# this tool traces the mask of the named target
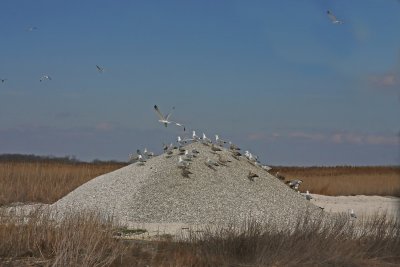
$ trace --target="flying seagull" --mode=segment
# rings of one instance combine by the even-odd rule
[[[157,105],[154,105],[154,108],[160,119],[159,122],[164,124],[165,128],[166,126],[167,128],[168,124],[172,123],[180,127],[183,127],[184,132],[185,130],[185,126],[182,124],[169,120],[169,116],[170,117],[172,112],[167,114],[165,117],[160,111]],[[174,106],[172,109],[174,110]]]
[[[0,79],[0,80],[3,84],[7,79]]]
[[[335,15],[331,12],[328,9],[327,11],[327,15],[329,19],[330,19],[333,24],[343,24],[343,21],[337,19]]]
[[[103,73],[104,72],[104,68],[98,65],[96,65],[97,70],[99,73]]]
[[[32,27],[27,28],[27,31],[31,32],[36,30],[39,29],[35,26],[30,26]]]
[[[52,80],[52,78],[48,75],[44,75],[40,78],[40,82],[44,81],[45,80]]]

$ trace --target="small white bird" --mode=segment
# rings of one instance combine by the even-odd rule
[[[290,181],[287,181],[286,184],[288,184],[290,188],[297,190],[298,190],[299,187],[303,181],[301,180],[294,180]]]
[[[261,165],[261,168],[268,172],[268,171],[272,169],[272,168],[266,165]]]
[[[27,31],[31,32],[36,30],[39,29],[35,26],[30,26],[32,27],[28,27],[27,30]]]
[[[178,163],[178,168],[188,168],[190,164],[188,161],[184,161],[182,157],[183,156],[179,156]]]
[[[216,144],[220,146],[225,146],[223,145],[227,143],[227,142],[219,138],[219,135],[215,135]]]
[[[199,141],[200,139],[200,137],[196,135],[196,133],[194,130],[192,133],[192,137],[193,141]]]
[[[311,201],[309,200],[313,199],[312,195],[310,194],[308,190],[307,190],[305,195],[306,199],[306,200]]]
[[[357,217],[353,209],[351,209],[350,212],[350,217],[356,219],[357,219]]]
[[[138,162],[137,160],[138,164],[139,165],[144,165],[146,161],[146,160],[140,153],[138,156]]]
[[[208,138],[206,136],[204,132],[202,135],[202,140],[203,144],[207,144],[208,145],[212,143],[212,141]]]
[[[143,152],[143,155],[147,157],[148,158],[155,156],[154,155],[154,153],[147,150],[147,148],[145,148]]]
[[[337,19],[335,15],[331,12],[328,9],[327,11],[327,15],[329,19],[330,19],[333,24],[343,24],[343,21]]]
[[[195,155],[191,154],[188,150],[185,150],[184,155],[184,160],[189,161],[191,161],[194,156]]]
[[[96,65],[97,70],[99,73],[103,73],[105,71],[104,68],[98,65]]]
[[[178,126],[183,128],[184,132],[185,130],[185,126],[182,124],[169,120],[170,115],[171,117],[172,112],[171,112],[165,116],[161,113],[157,105],[154,105],[154,108],[160,119],[159,118],[159,122],[164,124],[165,128],[166,126],[167,128],[168,124],[172,123]],[[175,108],[173,107],[172,109],[174,110]]]
[[[44,75],[40,78],[40,82],[44,81],[45,80],[52,80],[52,78],[48,75]]]

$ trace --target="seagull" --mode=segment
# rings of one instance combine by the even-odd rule
[[[218,154],[218,159],[217,163],[218,163],[224,166],[227,166],[227,162],[228,163],[232,161],[226,159],[221,156],[223,155]]]
[[[213,144],[211,146],[211,150],[215,152],[219,151],[223,151],[221,149]]]
[[[230,150],[242,150],[230,141],[229,142],[230,147],[229,145]]]
[[[192,153],[194,157],[195,156],[200,153],[197,149],[192,149]]]
[[[283,180],[285,180],[285,176],[281,175],[279,172],[279,170],[275,175],[278,179]]]
[[[232,157],[236,159],[236,160],[240,160],[240,158],[239,158],[242,154],[239,152],[235,150],[231,150],[232,154]]]
[[[184,160],[189,161],[191,161],[194,156],[193,154],[189,153],[189,151],[187,150],[185,150],[184,155]]]
[[[190,163],[186,161],[183,160],[182,156],[179,156],[178,163],[178,168],[182,168],[183,169],[188,168]]]
[[[212,141],[208,138],[206,136],[204,132],[202,135],[202,143],[206,145],[208,145],[212,143]]]
[[[350,217],[356,219],[357,219],[357,217],[353,209],[351,209],[350,212]]]
[[[139,165],[145,165],[143,164],[147,161],[146,160],[140,153],[138,156],[138,162],[137,160],[138,164]]]
[[[218,163],[214,161],[209,158],[207,158],[206,162],[205,160],[205,165],[210,168],[214,170],[215,172],[216,170],[215,166],[219,166],[219,164]]]
[[[288,184],[290,188],[297,190],[300,185],[303,181],[301,180],[293,180],[291,181],[287,181],[286,184]]]
[[[138,161],[139,157],[139,155],[141,155],[139,148],[138,150],[137,148],[136,155],[130,154],[129,157],[129,161],[134,163]]]
[[[227,143],[227,142],[219,138],[219,135],[215,135],[215,139],[217,144],[221,146],[222,146]]]
[[[147,148],[145,148],[143,152],[143,156],[144,155],[148,158],[155,156],[154,155],[154,153],[147,150]]]
[[[312,195],[310,194],[308,190],[307,190],[305,195],[306,199],[306,200],[311,201],[309,200],[313,199]]]
[[[3,84],[7,79],[0,79],[0,80]]]
[[[40,78],[40,82],[44,81],[45,80],[52,80],[52,78],[48,75],[44,75]]]
[[[192,174],[194,174],[187,169],[186,168],[182,168],[181,173],[182,176],[186,178],[190,178],[190,176],[188,175]]]
[[[266,165],[261,165],[261,168],[267,171],[267,172],[272,169],[272,168]]]
[[[97,70],[99,73],[103,73],[104,72],[104,68],[98,65],[96,65]]]
[[[196,135],[196,133],[193,129],[192,133],[192,137],[193,141],[200,141],[200,137]]]
[[[335,15],[328,10],[327,11],[327,15],[333,24],[343,24],[343,21],[337,19]]]
[[[39,29],[35,26],[30,26],[32,27],[27,28],[27,31],[31,32],[36,30]]]
[[[251,171],[249,171],[249,173],[247,177],[250,181],[254,181],[254,178],[259,177],[256,173],[254,173]]]
[[[183,127],[184,132],[185,130],[185,126],[179,123],[172,121],[169,120],[169,118],[171,115],[171,113],[170,113],[165,116],[161,113],[157,105],[154,105],[154,108],[156,112],[160,118],[159,122],[163,123],[166,128],[168,125],[168,124],[172,123],[180,127]],[[176,107],[171,108],[174,110],[175,108]]]

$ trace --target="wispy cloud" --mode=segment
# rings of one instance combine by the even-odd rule
[[[345,132],[335,132],[327,133],[313,132],[296,131],[287,133],[283,134],[277,133],[270,134],[261,132],[248,134],[246,138],[250,141],[263,141],[268,142],[273,141],[278,139],[283,140],[305,140],[315,142],[321,142],[335,144],[342,144],[365,145],[400,145],[400,141],[398,135],[394,134],[375,134],[367,133]]]

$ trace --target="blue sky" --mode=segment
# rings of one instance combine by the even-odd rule
[[[400,160],[399,138],[400,122],[400,2],[395,0],[319,1],[91,1],[3,0],[0,12],[0,78],[8,79],[0,85],[0,153],[29,153],[60,156],[74,155],[83,160],[102,159],[126,160],[128,154],[146,146],[157,152],[161,152],[161,144],[174,141],[177,135],[184,135],[180,128],[164,128],[158,121],[152,105],[157,104],[164,113],[174,107],[173,119],[186,124],[188,129],[212,136],[216,133],[259,155],[264,162],[274,165],[367,165],[398,164]],[[325,14],[328,9],[345,22],[341,25],[333,25]],[[52,81],[38,82],[43,74],[51,75]],[[105,73],[97,73],[96,64],[105,67]],[[37,30],[27,31],[33,25]]]

